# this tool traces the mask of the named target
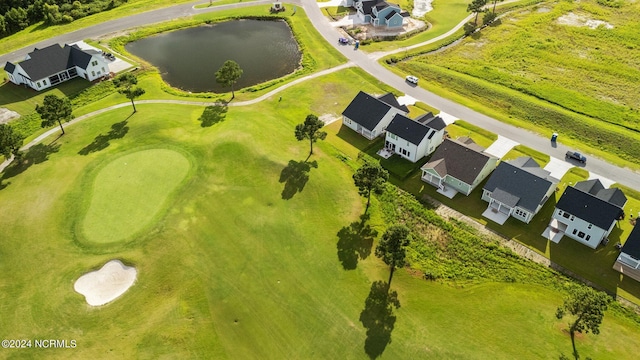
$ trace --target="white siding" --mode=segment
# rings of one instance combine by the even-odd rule
[[[562,223],[567,225],[567,229],[565,231],[565,235],[593,249],[597,248],[600,243],[611,231],[615,225],[615,221],[613,221],[609,229],[603,229],[598,227],[568,213],[556,208],[553,213],[552,218],[557,220]]]

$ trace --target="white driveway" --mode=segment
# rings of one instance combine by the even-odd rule
[[[566,172],[574,166],[570,163],[566,161],[552,157],[551,157],[549,163],[543,169],[549,171],[551,176],[557,179],[562,179]]]
[[[502,136],[498,134],[498,139],[487,148],[484,152],[488,154],[492,155],[500,159],[506,155],[513,147],[519,144],[518,142],[512,140]]]
[[[335,27],[339,27],[352,26],[356,25],[365,24],[365,22],[360,19],[356,14],[351,14],[353,15],[347,15],[343,17],[343,18],[333,22],[330,22],[331,25]]]
[[[455,122],[458,118],[448,114],[444,112],[440,112],[440,113],[436,115],[438,116],[441,118],[442,118],[446,125],[449,125]]]
[[[606,188],[610,188],[615,182],[615,181],[597,174],[591,172],[590,171],[588,180],[595,179],[599,179],[604,187]]]

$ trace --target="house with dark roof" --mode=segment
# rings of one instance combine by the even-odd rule
[[[620,253],[615,262],[613,268],[625,276],[628,276],[640,282],[640,221],[636,221],[635,225],[621,249]]]
[[[362,21],[377,27],[384,26],[388,28],[398,28],[402,27],[405,17],[409,16],[409,14],[402,11],[399,5],[382,0],[356,0],[351,2],[347,1],[348,6],[352,6],[356,9],[358,18]]]
[[[611,232],[618,221],[624,218],[623,208],[626,203],[627,199],[622,191],[616,188],[605,189],[600,180],[594,179],[579,182],[572,186],[567,187],[557,203],[549,226],[556,231],[551,232],[555,238],[550,240],[558,242],[565,235],[591,248],[595,249]]]
[[[383,134],[388,125],[396,114],[406,115],[409,111],[407,107],[399,104],[394,95],[390,93],[377,97],[368,94],[360,91],[343,112],[343,124],[364,136],[367,139],[371,140]]]
[[[421,167],[423,181],[436,187],[439,192],[451,198],[458,192],[468,196],[496,167],[498,162],[498,158],[484,152],[484,148],[478,145],[471,139],[467,137],[462,137],[456,140],[446,138],[432,155],[428,163]]]
[[[495,222],[502,224],[511,216],[528,224],[534,216],[542,207],[556,189],[559,180],[550,176],[550,172],[543,169],[530,157],[521,157],[513,160],[500,162],[483,188],[482,199],[490,204],[487,209],[482,215]]]
[[[4,69],[10,81],[17,85],[25,84],[35,90],[40,91],[77,77],[81,77],[88,80],[93,81],[109,74],[109,67],[101,55],[84,51],[76,45],[70,46],[65,44],[64,47],[55,44],[42,49],[36,49],[27,55],[24,61],[16,63],[7,62]]]
[[[393,154],[394,153],[414,163],[431,153],[442,143],[445,131],[446,124],[441,118],[430,113],[421,116],[415,120],[409,118],[400,114],[395,115],[386,129],[385,145],[384,150]]]

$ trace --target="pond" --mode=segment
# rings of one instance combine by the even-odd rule
[[[193,92],[228,92],[230,88],[221,86],[215,82],[215,73],[226,60],[235,60],[243,71],[243,75],[234,86],[235,90],[272,80],[294,72],[300,63],[301,53],[290,29],[287,23],[282,21],[235,20],[221,23],[185,29],[161,34],[131,42],[125,46],[127,51],[149,62],[158,68],[164,81],[174,87]]]

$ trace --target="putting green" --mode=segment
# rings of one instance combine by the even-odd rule
[[[82,231],[89,242],[102,243],[111,243],[125,240],[149,226],[161,211],[166,202],[167,198],[186,177],[190,168],[190,162],[183,154],[169,149],[148,149],[125,155],[114,160],[101,169],[94,179],[89,205],[82,224]]]

